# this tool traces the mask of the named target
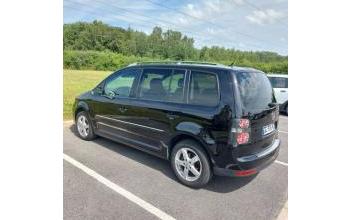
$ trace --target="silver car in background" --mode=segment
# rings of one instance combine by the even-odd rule
[[[280,111],[288,115],[288,75],[286,74],[269,74],[267,75],[271,83],[274,90],[275,97],[277,101],[280,105]]]

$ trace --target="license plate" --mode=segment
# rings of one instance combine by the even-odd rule
[[[274,124],[268,124],[270,125],[263,126],[262,131],[262,135],[264,136],[269,134],[275,130],[275,128]]]

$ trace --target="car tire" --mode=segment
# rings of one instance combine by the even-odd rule
[[[288,101],[285,108],[285,112],[288,117]]]
[[[88,141],[92,140],[96,138],[96,136],[93,129],[92,123],[87,113],[88,112],[82,111],[76,115],[75,125],[78,136],[82,139]]]
[[[213,174],[209,159],[206,153],[202,147],[195,141],[191,140],[184,140],[177,143],[174,147],[171,154],[171,165],[174,172],[179,181],[185,185],[194,188],[200,188],[206,185],[211,179]]]

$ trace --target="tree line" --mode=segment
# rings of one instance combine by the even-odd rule
[[[125,29],[118,27],[112,27],[100,21],[95,21],[91,22],[79,22],[68,24],[64,24],[63,31],[64,63],[64,68],[81,69],[91,68],[101,70],[113,70],[131,62],[149,60],[186,60],[216,62],[228,65],[234,62],[235,65],[253,67],[268,72],[287,73],[288,67],[288,57],[273,52],[263,51],[243,51],[216,46],[207,47],[205,46],[200,49],[194,48],[194,39],[187,36],[178,31],[168,30],[163,30],[159,27],[154,27],[152,31],[149,35],[143,32],[134,30],[130,28]]]

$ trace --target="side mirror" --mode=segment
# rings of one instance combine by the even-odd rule
[[[91,91],[92,94],[97,95],[102,95],[103,93],[103,88],[101,87],[97,87]]]

